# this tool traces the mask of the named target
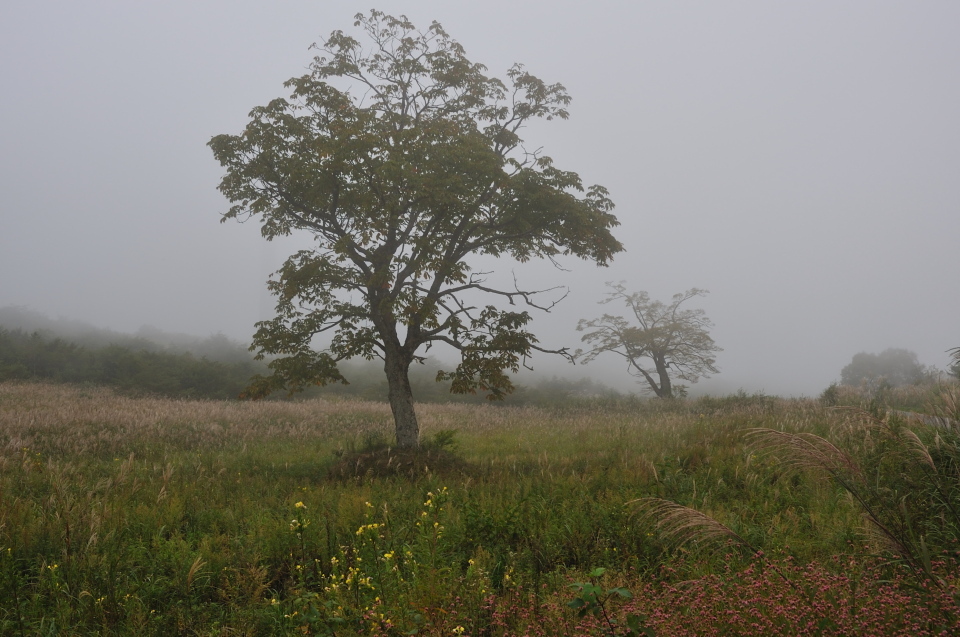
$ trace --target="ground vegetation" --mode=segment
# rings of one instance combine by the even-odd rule
[[[421,405],[425,446],[444,452],[436,469],[428,462],[394,473],[378,454],[393,432],[389,405],[352,399],[261,402],[175,400],[124,396],[106,388],[9,382],[0,384],[0,634],[20,635],[66,631],[107,634],[528,635],[691,634],[848,634],[943,635],[960,630],[957,521],[951,509],[958,495],[958,429],[896,416],[919,388],[889,389],[883,405],[852,387],[838,386],[833,408],[820,401],[747,395],[668,401],[591,399],[557,408],[474,405]],[[958,411],[960,388],[944,383],[926,389],[941,411]],[[674,517],[649,516],[639,501],[673,502]],[[376,459],[353,473],[341,471],[344,460],[373,453]],[[774,431],[790,444],[762,444],[749,432]],[[865,516],[873,515],[901,544],[896,545]]]

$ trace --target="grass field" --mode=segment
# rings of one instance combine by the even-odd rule
[[[580,402],[550,409],[460,405],[418,405],[425,450],[413,457],[388,449],[392,420],[386,404],[324,400],[249,403],[130,398],[99,388],[42,384],[0,383],[0,634],[209,635],[701,635],[705,634],[948,635],[960,632],[960,518],[958,432],[900,420],[873,405],[873,412],[830,408],[821,401],[743,395],[665,403],[639,400]],[[900,397],[899,409],[923,402],[956,415],[958,389],[952,386]],[[858,405],[861,397],[843,391],[830,396],[830,404]]]

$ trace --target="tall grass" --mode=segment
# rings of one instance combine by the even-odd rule
[[[819,401],[749,396],[666,403],[623,400],[589,401],[552,408],[439,405],[418,405],[425,438],[456,439],[462,463],[421,469],[416,475],[380,477],[371,472],[330,478],[327,471],[372,441],[388,439],[392,426],[387,405],[353,400],[249,403],[134,399],[96,388],[0,383],[0,634],[70,633],[131,634],[468,634],[473,635],[600,634],[600,627],[579,621],[568,607],[571,582],[602,566],[610,584],[634,589],[635,597],[621,612],[642,612],[670,635],[691,603],[706,603],[711,585],[731,596],[753,589],[755,613],[781,627],[800,613],[775,601],[795,598],[746,552],[709,550],[695,541],[676,547],[626,502],[657,497],[703,512],[776,562],[793,582],[810,568],[825,588],[805,591],[807,598],[878,621],[891,598],[903,605],[913,634],[935,634],[938,625],[956,626],[954,552],[932,551],[928,562],[939,592],[894,583],[903,574],[866,555],[882,549],[864,533],[859,508],[837,485],[794,470],[751,446],[743,433],[754,427],[845,442],[848,414],[827,408]],[[701,635],[723,626],[719,598],[713,598],[718,617],[697,623]]]

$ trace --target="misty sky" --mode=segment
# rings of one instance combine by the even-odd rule
[[[264,280],[301,241],[265,243],[256,224],[218,223],[228,204],[216,190],[222,171],[205,144],[215,134],[241,132],[251,108],[287,94],[282,82],[304,73],[313,55],[307,47],[336,29],[351,30],[354,13],[374,7],[426,26],[435,19],[495,76],[517,61],[545,81],[563,83],[573,97],[570,120],[531,126],[524,136],[563,168],[610,189],[621,225],[616,234],[628,249],[607,269],[568,260],[569,274],[539,264],[515,269],[521,283],[570,285],[571,295],[553,314],[537,319],[544,346],[578,346],[577,319],[598,316],[605,281],[619,281],[663,299],[693,286],[712,291],[698,302],[713,320],[721,374],[697,387],[814,396],[835,379],[856,352],[898,347],[915,350],[924,364],[946,367],[946,350],[960,342],[960,2],[659,2],[391,1],[369,2],[205,0],[153,2],[4,0],[0,11],[0,306],[17,305],[122,331],[136,331],[142,324],[201,336],[217,332],[248,341],[255,321],[272,316]],[[606,380],[625,377],[618,360],[601,360],[572,371]],[[562,362],[541,357],[532,361],[538,370],[555,373]]]

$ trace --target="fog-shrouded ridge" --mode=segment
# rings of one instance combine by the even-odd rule
[[[127,334],[64,318],[54,319],[22,307],[0,308],[0,380],[39,380],[110,385],[130,392],[201,398],[235,398],[240,396],[254,374],[268,373],[265,362],[256,362],[248,347],[221,334],[204,338],[183,334],[172,334],[150,326],[141,327],[136,333]],[[589,377],[568,377],[527,374],[517,377],[515,391],[502,402],[507,405],[547,405],[571,399],[624,398],[624,394]],[[387,389],[381,362],[361,360],[341,362],[341,370],[349,383],[309,388],[299,397],[336,396],[382,401],[386,399]],[[428,357],[410,371],[415,398],[421,402],[487,402],[486,395],[451,395],[449,382],[436,382],[437,372],[451,364]]]

